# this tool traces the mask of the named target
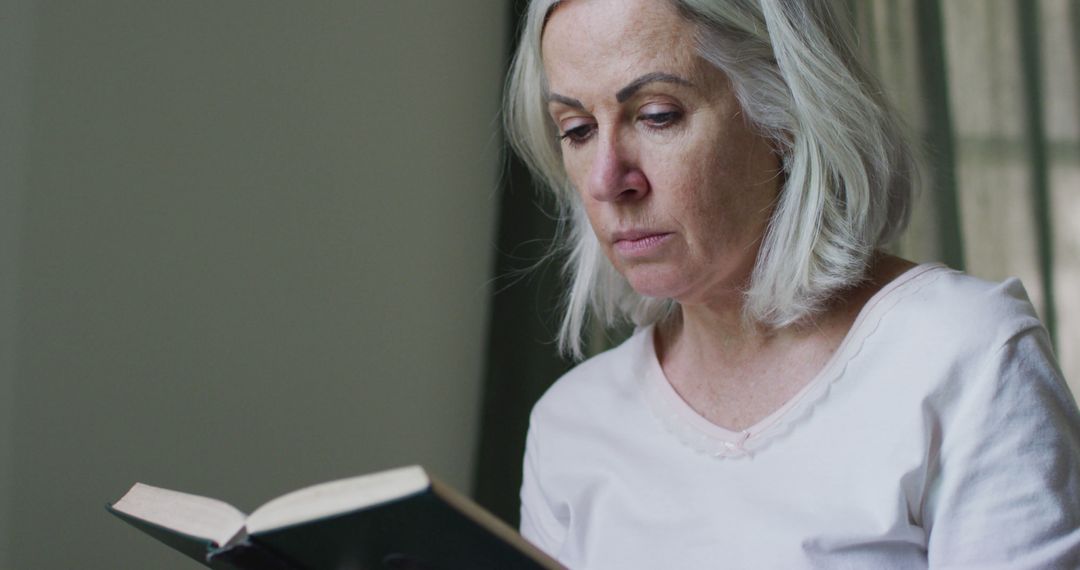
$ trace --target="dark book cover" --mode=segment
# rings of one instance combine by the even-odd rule
[[[429,488],[423,492],[366,509],[254,535],[249,540],[301,563],[309,570],[359,569],[364,570],[398,569],[403,570],[543,570],[545,566],[498,537],[448,504]]]

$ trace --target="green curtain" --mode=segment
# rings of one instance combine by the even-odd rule
[[[1020,277],[1055,342],[1061,364],[1076,394],[1080,388],[1080,161],[1080,0],[878,0],[848,2],[859,31],[864,57],[876,71],[887,91],[923,144],[929,170],[929,183],[916,208],[912,224],[897,250],[915,260],[940,260],[980,277],[997,280],[1012,276]]]
[[[482,397],[480,433],[473,491],[474,498],[498,516],[516,526],[518,519],[518,492],[521,482],[521,464],[530,409],[550,384],[572,365],[558,355],[554,340],[558,324],[558,312],[562,281],[558,261],[548,257],[555,229],[553,200],[537,190],[525,166],[506,148],[499,195],[497,238],[490,317],[486,375]],[[511,21],[507,27],[513,37],[506,43],[513,48],[517,42],[520,19],[528,0],[512,0]]]
[[[921,145],[927,162],[927,188],[918,201],[910,228],[896,248],[899,254],[918,261],[937,260],[989,280],[1020,276],[1054,340],[1063,369],[1075,395],[1080,392],[1080,0],[847,0],[845,6],[857,30],[860,49]],[[503,187],[487,373],[475,493],[479,500],[505,519],[516,523],[521,459],[529,409],[542,392],[570,364],[557,357],[553,343],[560,283],[557,267],[548,262],[524,278],[519,271],[538,261],[550,242],[553,223],[536,203],[545,204],[519,163],[508,157]],[[525,2],[515,0],[513,31]],[[593,346],[609,344],[601,336]]]

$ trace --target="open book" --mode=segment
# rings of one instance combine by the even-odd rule
[[[221,501],[137,483],[120,499],[107,507],[111,513],[205,565],[220,570],[253,569],[280,570],[358,569],[441,570],[468,569],[472,570],[559,569],[563,567],[524,540],[515,531],[469,499],[429,476],[420,466],[412,466],[315,485],[275,498],[248,515]]]

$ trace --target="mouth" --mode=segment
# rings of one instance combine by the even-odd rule
[[[613,235],[613,249],[621,255],[630,257],[647,255],[654,252],[665,243],[673,233],[669,232],[643,230],[633,230],[624,232],[618,232]]]

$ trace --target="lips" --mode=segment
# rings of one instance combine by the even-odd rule
[[[647,230],[631,230],[613,233],[613,247],[617,253],[626,256],[642,256],[654,253],[665,243],[673,233],[669,232]]]

